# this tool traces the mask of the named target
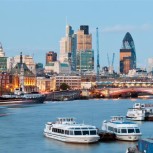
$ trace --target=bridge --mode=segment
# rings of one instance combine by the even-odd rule
[[[125,87],[121,88],[105,88],[93,90],[95,91],[92,93],[99,95],[101,97],[107,98],[111,98],[124,97],[124,98],[127,97],[138,97],[138,95],[153,95],[153,88],[149,88],[137,87],[132,87],[126,88],[128,87]]]

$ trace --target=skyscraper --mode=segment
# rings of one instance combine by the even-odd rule
[[[81,72],[88,71],[92,71],[94,68],[94,51],[92,49],[92,34],[89,34],[89,27],[86,25],[81,25],[80,28],[81,29],[77,31],[77,70]]]
[[[127,32],[123,40],[122,44],[122,48],[120,50],[120,73],[125,74],[127,74],[128,73],[130,69],[136,69],[136,55],[134,42],[132,37],[130,33],[128,32]]]
[[[74,31],[73,31],[71,26],[69,25],[67,25],[66,28],[66,36],[62,38],[61,37],[60,44],[60,62],[64,63],[62,62],[69,63],[71,66],[71,70],[74,71],[76,70],[76,34],[74,34]]]

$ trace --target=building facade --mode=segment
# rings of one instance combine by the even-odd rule
[[[92,49],[92,36],[93,35],[89,34],[89,27],[86,25],[81,25],[80,28],[81,29],[77,31],[77,50],[76,59],[76,63],[77,67],[76,65],[77,71],[79,71],[81,73],[87,71],[93,71],[94,69],[94,51]]]
[[[7,57],[5,57],[5,51],[4,53],[2,45],[0,42],[0,72],[7,72]]]
[[[26,55],[22,55],[23,64],[24,63],[25,63],[29,70],[32,71],[33,74],[36,74],[36,65],[32,56]],[[20,55],[17,56],[8,58],[7,61],[7,65],[8,71],[11,71],[12,67],[13,69],[17,63],[20,63]]]
[[[123,40],[122,44],[122,48],[120,50],[120,73],[123,74],[128,74],[129,70],[134,69],[136,69],[136,54],[134,42],[132,37],[130,33],[128,32],[127,32]]]
[[[62,63],[59,61],[55,61],[57,62],[52,62],[47,64],[45,67],[45,73],[50,73],[65,74],[70,74],[71,73],[71,69],[69,63]]]
[[[69,25],[67,25],[66,28],[66,36],[62,38],[61,37],[60,44],[60,56],[59,58],[61,63],[69,63],[71,67],[71,70],[74,71],[76,70],[76,34],[74,34],[74,32],[71,26]]]
[[[57,61],[57,53],[56,53],[53,51],[48,51],[50,52],[46,53],[46,64],[50,63],[51,62]]]

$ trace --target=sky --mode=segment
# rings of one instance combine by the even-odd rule
[[[137,67],[143,68],[147,68],[147,62],[148,58],[153,57],[153,8],[153,0],[0,0],[0,41],[7,57],[19,55],[21,51],[25,55],[30,55],[34,57],[35,62],[45,63],[45,56],[48,51],[54,51],[59,54],[60,47],[59,44],[60,39],[65,36],[65,30],[66,24],[71,25],[75,32],[79,29],[80,25],[89,25],[89,29],[92,36],[93,48],[95,52],[95,66],[96,64],[96,26],[99,30],[99,40],[100,62],[100,67],[108,66],[107,54],[108,54],[111,62],[113,53],[115,53],[114,66],[116,71],[120,70],[119,69],[119,51],[122,45],[122,41],[127,31],[131,33],[135,44],[137,60]]]

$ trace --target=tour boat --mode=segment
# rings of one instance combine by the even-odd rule
[[[148,115],[152,114],[153,107],[152,106],[152,105],[147,104],[135,103],[133,106],[133,108],[129,108],[126,115],[126,118],[129,119],[137,121],[141,121],[145,120]]]
[[[65,142],[74,143],[93,143],[98,141],[100,137],[99,136],[97,133],[97,128],[94,126],[84,124],[80,124],[76,123],[74,118],[57,118],[57,121],[53,122],[47,122],[44,129],[44,134],[46,137],[58,140]]]
[[[39,104],[44,102],[46,98],[46,95],[44,94],[39,93],[35,92],[31,93],[27,93],[17,94],[12,94],[4,95],[0,96],[0,105],[4,105],[17,104]]]
[[[114,133],[115,133],[116,137],[116,139],[120,140],[131,141],[137,141],[140,137],[142,135],[138,126],[136,123],[124,121],[124,117],[122,116],[112,116],[112,119],[109,121],[103,121],[102,130],[107,132]]]
[[[137,121],[141,121],[145,120],[145,105],[143,105],[145,104],[135,103],[133,107],[134,108],[129,108],[126,115],[126,118],[129,119]]]

